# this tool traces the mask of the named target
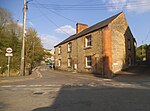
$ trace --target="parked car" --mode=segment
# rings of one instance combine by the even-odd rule
[[[55,69],[55,65],[54,62],[48,62],[47,64],[50,68],[51,69]]]

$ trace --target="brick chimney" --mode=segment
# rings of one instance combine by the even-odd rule
[[[87,24],[77,23],[76,26],[76,34],[79,33],[85,29],[89,27],[88,26]]]

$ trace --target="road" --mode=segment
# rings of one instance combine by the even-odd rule
[[[93,77],[88,75],[88,76],[72,73],[56,71],[51,71],[47,66],[43,65],[38,70],[41,77],[39,78],[32,79],[22,81],[8,82],[0,83],[0,111],[150,111],[150,76],[125,76],[117,77],[113,79],[108,79]]]

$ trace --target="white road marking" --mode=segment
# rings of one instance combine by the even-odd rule
[[[31,87],[41,87],[43,85],[28,85]]]
[[[6,86],[2,86],[0,87],[6,88],[13,87],[10,85]]]
[[[61,87],[63,85],[45,85],[43,86],[50,87]]]
[[[15,88],[28,87],[62,87],[62,85],[49,85],[51,84],[45,85],[36,84],[34,85],[8,85],[0,86],[0,87],[4,88],[17,87]]]
[[[40,71],[46,71],[48,69],[40,69]]]
[[[18,85],[15,87],[26,87],[26,85]]]

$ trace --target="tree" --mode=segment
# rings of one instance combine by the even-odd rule
[[[138,47],[137,46],[136,53],[136,57],[137,61],[143,61],[144,58],[146,58],[146,52],[147,44],[143,44],[145,45],[142,45]]]
[[[1,32],[5,27],[12,19],[11,14],[6,10],[2,8],[0,8],[0,34]]]
[[[7,69],[7,57],[5,56],[6,50],[5,52],[6,48],[11,47],[13,50],[13,57],[11,57],[11,68],[14,70],[19,70],[20,60],[21,46],[21,42],[20,40],[21,36],[21,32],[22,28],[15,22],[11,21],[12,22],[6,23],[5,27],[1,28],[2,29],[0,33],[0,48],[1,52],[0,57],[0,65],[1,69],[0,70],[2,70],[1,73],[4,73]]]
[[[27,31],[26,44],[26,66],[31,70],[38,65],[39,65],[39,64],[43,57],[44,53],[43,47],[40,39],[37,34],[37,33],[34,29],[30,28],[29,27]]]
[[[18,23],[13,20],[10,13],[5,10],[0,8],[0,73],[3,74],[7,69],[7,58],[5,55],[6,51],[6,48],[11,47],[13,50],[13,57],[11,57],[11,69],[15,71],[20,71],[20,64],[21,56],[21,52],[22,40],[21,42],[22,34],[22,26],[18,25]],[[26,43],[26,64],[27,68],[29,65],[31,68],[35,67],[39,64],[41,59],[42,59],[43,53],[43,47],[40,39],[38,36],[36,31],[32,28],[28,28],[27,30],[27,34],[25,39]]]

